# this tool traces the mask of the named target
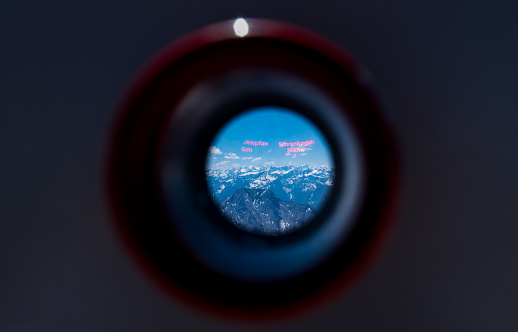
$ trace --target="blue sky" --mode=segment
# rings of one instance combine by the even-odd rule
[[[207,168],[228,167],[237,167],[255,165],[259,166],[269,162],[277,166],[308,164],[310,166],[317,166],[324,165],[333,166],[330,149],[321,131],[309,120],[294,111],[274,106],[266,106],[252,109],[235,117],[221,129],[214,139],[209,150]],[[296,142],[299,141],[315,141],[307,146],[298,146],[305,152],[288,152],[288,148],[292,146],[280,147],[278,142]],[[245,141],[262,142],[268,142],[267,146],[245,144]]]

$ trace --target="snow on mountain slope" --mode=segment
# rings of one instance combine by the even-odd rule
[[[269,165],[265,165],[261,167],[253,166],[246,168],[241,167],[226,169],[211,169],[206,171],[207,183],[212,198],[217,202],[221,202],[225,200],[235,193],[239,189],[243,188],[250,189],[268,189],[278,198],[285,201],[291,201],[301,204],[308,204],[316,209],[322,206],[332,186],[334,179],[334,169],[326,166],[314,167],[310,167],[306,165],[296,167],[294,166],[287,166],[277,167]]]
[[[316,214],[315,210],[308,204],[301,204],[289,201],[284,201],[277,198],[272,191],[265,189],[251,189],[241,188],[228,198],[221,202],[220,207],[223,214],[233,223],[240,228],[254,233],[272,235],[280,235],[286,232],[294,230],[302,226],[311,220]]]

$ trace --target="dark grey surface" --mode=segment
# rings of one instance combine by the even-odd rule
[[[400,218],[391,244],[379,262],[354,290],[323,309],[296,320],[268,326],[273,331],[506,331],[518,330],[517,301],[518,203],[518,98],[516,93],[518,72],[518,11],[513,1],[298,1],[270,0],[242,3],[238,1],[132,1],[93,2],[47,1],[1,2],[0,7],[0,216],[0,331],[92,331],[231,331],[260,329],[218,321],[198,314],[169,299],[144,277],[125,253],[110,226],[102,179],[105,152],[114,105],[124,85],[142,63],[168,42],[196,27],[240,15],[281,19],[309,27],[343,45],[372,71],[392,108],[399,129],[405,169]]]

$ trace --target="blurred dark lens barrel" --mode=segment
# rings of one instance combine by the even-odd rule
[[[301,313],[327,301],[352,285],[380,253],[389,234],[394,219],[399,187],[398,159],[393,131],[387,121],[368,74],[341,48],[310,31],[286,23],[256,19],[241,19],[211,25],[187,35],[167,46],[138,73],[124,95],[119,107],[111,145],[107,181],[115,225],[129,251],[143,269],[164,291],[199,310],[235,319],[272,319]],[[289,109],[314,124],[326,138],[334,168],[333,184],[322,208],[312,221],[292,232],[276,236],[251,232],[232,225],[214,202],[206,174],[207,156],[217,135],[224,126],[247,111],[262,107]]]

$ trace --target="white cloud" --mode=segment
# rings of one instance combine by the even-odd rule
[[[275,162],[273,161],[269,162],[267,162],[263,165],[266,166],[275,165]]]
[[[254,157],[243,157],[240,159],[246,160],[251,159]]]
[[[261,160],[263,158],[260,157],[252,159],[252,162],[257,162]]]
[[[230,159],[240,159],[240,157],[239,157],[234,153],[225,153],[225,157],[223,158]]]
[[[230,163],[230,161],[222,161],[222,162],[214,164],[213,166],[222,166],[226,165]]]
[[[231,161],[226,160],[212,165],[207,169],[227,169],[239,167],[240,165],[236,163],[232,163]]]
[[[271,153],[272,151],[273,150],[268,150],[267,153]]]
[[[304,156],[308,154],[306,153],[300,153],[300,155]]]
[[[284,154],[286,155],[284,156],[290,156],[292,154],[288,152]]]
[[[221,150],[218,148],[214,146],[210,146],[209,149],[209,154],[216,155],[222,154]]]

